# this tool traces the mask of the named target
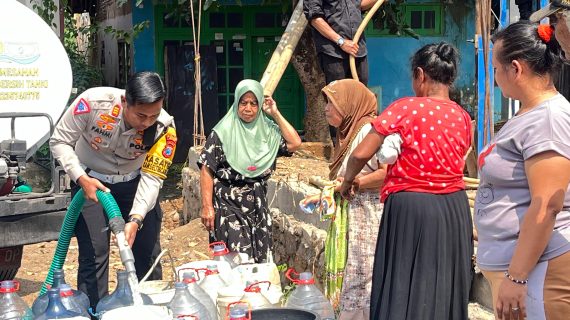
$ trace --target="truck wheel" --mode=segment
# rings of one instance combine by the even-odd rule
[[[22,256],[23,250],[23,246],[21,245],[19,246],[10,247],[4,248],[0,248],[0,281],[9,280],[14,279],[21,265]]]

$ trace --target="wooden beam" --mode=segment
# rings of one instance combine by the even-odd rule
[[[297,3],[284,33],[282,36],[280,41],[269,62],[260,82],[264,88],[264,95],[271,96],[275,90],[284,72],[288,65],[292,55],[307,25],[307,20],[303,12],[303,1],[301,0]]]

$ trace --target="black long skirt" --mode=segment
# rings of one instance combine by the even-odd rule
[[[472,222],[467,196],[463,190],[454,193],[441,195],[412,192],[401,192],[390,195],[386,201],[376,249],[371,298],[371,319],[394,320],[446,320],[459,320],[468,319],[468,302],[472,276],[472,263],[473,245]]]

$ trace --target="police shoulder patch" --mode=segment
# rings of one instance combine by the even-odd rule
[[[161,179],[165,179],[169,168],[172,163],[172,159],[175,153],[176,145],[176,132],[174,128],[169,127],[166,133],[160,137],[158,141],[153,145],[147,154],[141,169],[144,172],[155,176]]]
[[[75,106],[73,110],[73,114],[76,115],[88,113],[92,110],[91,109],[87,101],[82,98],[81,98],[77,104]]]

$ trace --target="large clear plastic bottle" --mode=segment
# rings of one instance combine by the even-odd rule
[[[31,320],[33,317],[31,310],[23,300],[22,298],[18,296],[17,292],[19,289],[19,282],[15,281],[2,281],[0,284],[0,320]]]
[[[228,263],[232,269],[241,263],[241,260],[238,252],[230,252],[226,245],[226,243],[222,241],[214,242],[209,244],[213,254],[213,261],[224,261]]]
[[[174,319],[187,319],[212,320],[216,320],[215,318],[211,318],[205,306],[199,302],[196,298],[193,297],[187,289],[187,285],[182,282],[177,282],[175,285],[175,294],[172,300],[168,305],[169,310],[171,311]]]
[[[230,309],[228,314],[227,317],[229,320],[251,320],[251,311],[247,305],[239,302],[232,306],[233,305],[228,306]]]
[[[217,265],[208,265],[205,273],[205,277],[201,283],[200,282],[200,287],[208,294],[213,302],[216,303],[218,294],[218,289],[227,286],[226,282],[222,278],[219,273]]]
[[[212,302],[211,297],[198,285],[194,272],[186,272],[183,274],[182,281],[187,285],[187,289],[191,295],[195,298],[201,303],[202,303],[210,315],[211,319],[217,319],[217,309],[215,303]]]
[[[104,313],[111,310],[122,307],[131,306],[135,304],[133,297],[133,292],[128,281],[129,275],[128,271],[122,270],[117,270],[117,286],[114,292],[102,298],[98,303],[95,310],[98,315],[100,316]],[[144,305],[151,305],[152,301],[147,295],[141,294],[142,299]]]
[[[32,305],[32,310],[34,315],[38,315],[42,313],[46,310],[48,304],[48,300],[47,292],[37,298]],[[55,269],[53,272],[53,281],[52,288],[59,288],[61,285],[66,284],[64,271],[61,269]],[[90,306],[89,298],[86,294],[80,291],[76,290],[72,290],[74,296],[79,305],[83,308],[88,309]]]
[[[87,318],[91,317],[90,316],[87,309],[82,307],[80,303],[73,293],[71,286],[67,284],[63,284],[59,286],[61,302],[67,310],[75,312]]]
[[[263,308],[268,308],[273,307],[273,304],[262,294],[260,285],[263,284],[271,285],[270,281],[262,281],[260,282],[248,283],[248,286],[244,290],[244,296],[239,300],[248,303],[252,310],[255,310]]]
[[[286,274],[287,278],[297,285],[296,287],[290,295],[286,302],[285,307],[295,308],[308,310],[317,313],[322,320],[331,319],[335,319],[334,311],[329,301],[317,288],[314,284],[315,282],[314,278],[311,272],[304,272],[300,274],[296,273],[293,269],[289,269]],[[298,279],[294,279],[290,276],[292,272],[300,276]]]
[[[41,320],[64,319],[89,320],[89,318],[83,317],[79,314],[75,312],[66,309],[66,308],[62,303],[60,295],[60,289],[56,288],[53,288],[48,290],[47,294],[48,298],[48,305],[45,311],[34,318],[34,320]]]

